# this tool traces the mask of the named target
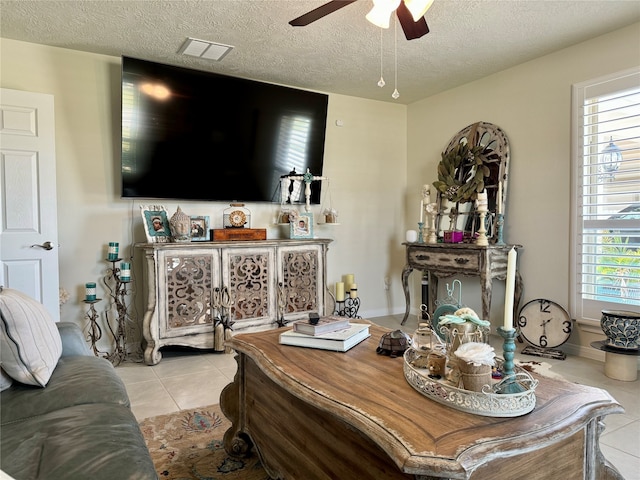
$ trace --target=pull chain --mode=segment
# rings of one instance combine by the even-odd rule
[[[394,47],[395,53],[394,51],[395,73],[395,88],[393,93],[392,94],[392,98],[397,99],[400,95],[397,88],[397,23],[398,23],[394,18]]]

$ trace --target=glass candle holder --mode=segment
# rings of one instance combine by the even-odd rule
[[[412,338],[412,346],[415,350],[429,352],[432,348],[432,343],[431,330],[430,323],[425,322],[421,322],[418,327],[415,331]]]

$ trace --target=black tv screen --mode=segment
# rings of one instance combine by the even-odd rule
[[[281,178],[292,173],[302,176],[308,169],[314,176],[322,175],[328,96],[323,94],[131,58],[122,57],[122,197],[210,201],[281,202],[283,194],[291,197],[291,203],[304,203],[304,186],[299,182],[281,183]],[[311,203],[320,204],[321,182],[312,182]]]

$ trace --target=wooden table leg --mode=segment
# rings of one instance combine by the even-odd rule
[[[253,444],[245,430],[246,416],[246,403],[244,398],[245,394],[244,389],[244,370],[243,365],[246,360],[242,354],[235,357],[238,364],[238,369],[233,382],[227,385],[220,394],[220,406],[223,414],[233,423],[225,433],[223,439],[223,444],[226,451],[229,455],[239,457],[247,456],[250,452]]]
[[[492,294],[492,280],[491,276],[485,273],[481,272],[480,276],[480,280],[482,301],[482,315],[481,319],[486,320],[490,320],[490,313]]]
[[[410,311],[410,294],[408,284],[408,279],[413,269],[407,264],[402,271],[402,284],[405,296],[406,305],[405,309],[405,313],[402,322],[401,320],[401,325],[404,325],[409,315]]]

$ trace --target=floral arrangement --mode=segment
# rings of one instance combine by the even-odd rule
[[[453,202],[465,203],[476,199],[478,194],[484,190],[485,186],[484,178],[490,176],[487,154],[489,150],[482,146],[469,146],[467,142],[460,142],[450,150],[441,154],[442,158],[437,168],[438,180],[433,183],[434,187],[449,200]]]
[[[467,322],[470,322],[481,327],[490,328],[490,322],[485,320],[481,320],[473,310],[465,307],[458,310],[452,314],[445,315],[440,317],[439,322],[440,326],[452,324],[463,324]]]
[[[333,208],[325,208],[322,213],[325,217],[326,221],[326,223],[336,223],[337,221],[338,211]]]
[[[63,287],[59,288],[59,305],[60,307],[68,301],[70,297],[70,295]]]
[[[466,363],[478,366],[482,365],[491,366],[495,365],[495,352],[493,347],[485,343],[477,342],[467,342],[460,345],[454,353],[457,358]]]

